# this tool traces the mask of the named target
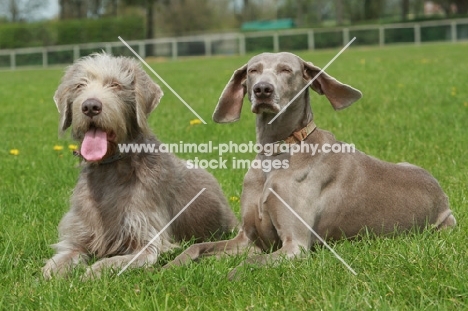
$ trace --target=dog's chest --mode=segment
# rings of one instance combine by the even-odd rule
[[[87,249],[99,257],[128,253],[140,248],[150,239],[149,235],[158,233],[155,229],[156,225],[152,219],[156,217],[156,212],[151,204],[151,198],[144,195],[141,184],[135,179],[128,176],[126,181],[122,183],[119,179],[109,178],[93,179],[93,173],[79,180],[74,195],[74,206],[78,209],[84,223],[88,224],[88,228],[83,232],[88,232],[86,240]]]

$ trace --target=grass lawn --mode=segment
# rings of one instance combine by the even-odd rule
[[[238,281],[227,281],[226,274],[242,261],[242,256],[217,259],[207,258],[185,267],[161,271],[157,267],[152,271],[141,269],[127,271],[118,277],[107,275],[94,282],[80,282],[79,277],[83,270],[78,269],[71,278],[43,281],[40,271],[45,259],[51,258],[53,251],[48,245],[57,242],[57,225],[68,208],[68,200],[78,175],[77,160],[67,148],[73,141],[57,138],[58,116],[52,97],[64,69],[0,71],[0,130],[2,134],[0,152],[0,308],[11,310],[333,310],[468,310],[467,186],[468,182],[468,85],[468,43],[376,48],[351,48],[341,55],[326,71],[334,77],[361,90],[365,96],[345,111],[335,112],[325,98],[314,95],[312,104],[317,125],[334,133],[337,139],[355,144],[357,148],[376,157],[393,162],[407,161],[426,168],[438,179],[448,196],[459,225],[454,229],[440,232],[429,231],[392,238],[378,238],[336,242],[331,245],[358,273],[355,277],[325,248],[310,252],[305,259],[281,262],[278,266],[257,268],[244,272]],[[209,124],[189,125],[195,116],[160,82],[165,94],[161,103],[149,119],[151,127],[163,142],[223,143],[231,140],[237,143],[255,141],[254,116],[245,108],[240,122],[224,125],[214,124],[210,118],[220,94],[233,71],[246,62],[250,56],[188,59],[175,62],[151,62],[152,66]],[[219,181],[235,212],[239,215],[239,198],[245,169],[211,170]],[[298,52],[303,58],[323,67],[339,51]],[[183,158],[218,159],[218,154],[179,154]],[[225,154],[229,166],[233,157],[240,159],[253,159],[255,154]],[[161,257],[161,265],[173,258],[179,251]],[[9,154],[12,149],[18,149],[18,155]],[[62,146],[64,150],[54,150],[54,146]]]

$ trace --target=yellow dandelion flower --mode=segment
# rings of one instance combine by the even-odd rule
[[[78,149],[78,146],[74,144],[69,144],[68,147],[69,150],[74,151]]]
[[[451,96],[456,96],[457,92],[455,91],[457,91],[456,87],[451,87]]]
[[[12,149],[8,152],[12,155],[16,155],[15,156],[19,155],[19,150],[17,149]]]
[[[203,123],[200,121],[202,120],[196,119],[192,119],[194,120],[190,120],[190,125],[195,125]]]
[[[429,59],[423,58],[421,61],[422,65],[423,64],[429,63]]]
[[[363,66],[366,62],[366,60],[365,59],[361,59],[360,62]]]
[[[468,107],[468,102],[464,102],[464,106],[467,107]]]
[[[231,202],[239,202],[240,201],[239,197],[235,196],[231,196],[230,199]]]
[[[63,146],[57,145],[56,144],[53,148],[53,150],[58,151],[59,151],[63,150]]]

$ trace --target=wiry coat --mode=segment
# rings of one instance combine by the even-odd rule
[[[88,269],[86,276],[98,276],[104,267],[122,268],[159,233],[159,237],[133,262],[133,266],[152,264],[157,260],[159,253],[169,250],[182,240],[194,237],[199,240],[204,240],[213,236],[218,237],[234,228],[237,220],[229,207],[215,178],[203,169],[187,169],[185,162],[169,153],[130,153],[115,161],[106,161],[118,152],[117,145],[121,143],[148,144],[161,145],[150,130],[146,122],[147,115],[157,106],[163,92],[140,67],[138,63],[130,58],[114,57],[104,54],[95,54],[78,61],[67,70],[54,97],[60,114],[60,132],[71,126],[73,138],[81,142],[87,131],[95,127],[105,132],[108,142],[107,152],[101,161],[84,162],[77,184],[73,192],[70,211],[64,216],[59,226],[60,242],[54,245],[57,252],[46,264],[42,272],[47,279],[53,274],[65,274],[75,265],[93,256],[101,259]],[[90,117],[84,113],[84,102],[91,99],[102,104],[98,113]],[[193,199],[203,188],[207,188],[165,231],[161,231],[181,209]]]

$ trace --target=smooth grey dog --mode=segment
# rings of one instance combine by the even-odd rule
[[[57,252],[45,265],[42,272],[45,278],[68,273],[74,266],[92,257],[100,259],[87,269],[85,278],[100,276],[103,268],[119,269],[127,264],[159,233],[158,238],[131,264],[132,268],[156,263],[159,254],[175,247],[177,242],[194,237],[199,240],[216,237],[235,228],[237,221],[214,177],[204,170],[187,168],[186,163],[169,153],[120,153],[118,144],[127,143],[161,145],[148,127],[147,117],[159,102],[163,94],[159,86],[155,84],[135,60],[123,57],[115,57],[105,54],[94,54],[79,60],[68,68],[55,94],[54,99],[60,114],[59,130],[63,132],[71,125],[73,138],[82,143],[80,152],[83,159],[82,170],[72,196],[70,210],[62,219],[59,226],[60,242],[54,245]],[[203,189],[207,189],[165,230],[161,230]]]
[[[245,94],[251,102],[251,111],[256,114],[256,127],[257,143],[277,147],[278,152],[260,152],[255,159],[261,161],[277,161],[278,165],[269,172],[251,167],[245,177],[241,199],[242,228],[233,240],[194,244],[166,266],[180,265],[202,256],[237,253],[248,248],[255,253],[265,252],[273,249],[273,253],[256,255],[250,258],[248,262],[263,264],[281,257],[299,256],[302,249],[310,249],[319,241],[301,221],[299,216],[323,239],[353,238],[366,229],[380,235],[424,228],[428,225],[438,228],[450,227],[456,224],[446,196],[436,180],[426,170],[407,163],[393,164],[382,161],[356,150],[352,152],[318,152],[313,155],[309,152],[280,152],[285,146],[291,148],[298,145],[316,146],[320,150],[342,150],[345,144],[336,140],[332,134],[315,126],[307,88],[282,114],[277,114],[314,78],[310,88],[319,94],[324,94],[336,110],[346,108],[361,97],[361,92],[336,80],[324,72],[318,75],[321,69],[291,53],[265,53],[253,57],[247,64],[236,70],[222,93],[213,116],[214,121],[221,123],[233,122],[239,119]],[[297,213],[299,218],[289,210],[285,203]],[[280,163],[288,163],[286,168]],[[267,124],[276,117],[272,124]]]

